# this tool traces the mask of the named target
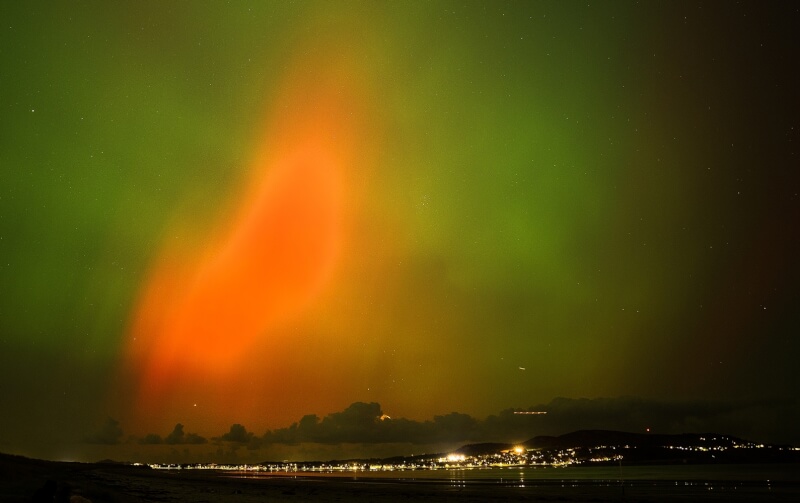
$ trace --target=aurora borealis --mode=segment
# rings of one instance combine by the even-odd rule
[[[48,457],[97,455],[81,442],[111,417],[127,435],[168,434],[176,424],[211,439],[238,423],[257,435],[287,427],[309,413],[327,417],[356,402],[377,403],[392,417],[422,421],[454,411],[483,419],[504,409],[550,403],[553,398],[639,397],[665,403],[780,403],[746,430],[779,441],[797,441],[798,321],[799,200],[798,6],[778,3],[614,2],[218,2],[4,2],[0,8],[0,97],[0,450]]]

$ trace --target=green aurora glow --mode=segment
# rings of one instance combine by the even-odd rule
[[[386,411],[418,419],[455,410],[483,417],[506,407],[524,407],[556,397],[642,396],[662,400],[792,398],[798,378],[798,176],[798,9],[790,4],[663,2],[434,2],[4,2],[0,8],[0,282],[0,451],[79,438],[88,424],[113,414],[130,433],[145,434],[106,404],[136,303],[159,249],[166,240],[200,241],[234,206],[248,179],[249,162],[283,73],[296,57],[324,49],[319,41],[346,33],[353,65],[364,75],[370,95],[364,97],[378,153],[372,167],[356,167],[354,178],[364,196],[357,206],[357,249],[343,267],[347,286],[322,315],[300,329],[343,339],[328,361],[297,356],[298,373],[319,365],[336,378],[320,407],[313,392],[247,427],[256,431],[288,425],[305,413],[327,414],[357,400],[380,402]],[[164,417],[164,424],[183,422],[206,436],[243,418],[213,410],[209,417]],[[306,337],[297,337],[297,354],[315,351]],[[56,410],[62,427],[41,433]]]

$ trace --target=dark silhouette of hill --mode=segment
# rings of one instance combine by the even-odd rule
[[[523,445],[529,448],[565,449],[569,448],[607,446],[653,447],[674,446],[688,447],[693,446],[722,446],[731,447],[736,444],[746,444],[747,442],[736,437],[712,433],[694,434],[687,433],[683,434],[646,434],[606,430],[581,430],[558,436],[538,436],[526,441]]]
[[[462,454],[466,456],[476,456],[490,454],[508,450],[513,448],[513,444],[499,443],[479,443],[477,444],[470,444],[462,446],[453,453],[458,454]]]
[[[642,464],[707,463],[751,463],[800,462],[800,453],[786,446],[758,445],[736,437],[716,433],[654,434],[647,434],[604,430],[582,430],[559,436],[536,436],[523,444],[527,449],[548,450],[554,451],[570,449],[579,450],[581,458],[622,456],[626,463]]]

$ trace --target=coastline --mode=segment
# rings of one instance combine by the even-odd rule
[[[3,460],[0,469],[0,502],[30,502],[36,492],[49,483],[54,484],[62,494],[73,495],[95,503],[170,502],[204,503],[225,502],[241,503],[318,501],[329,502],[406,501],[413,498],[429,498],[439,501],[475,502],[484,501],[639,501],[644,502],[693,501],[800,501],[800,483],[796,480],[706,480],[701,477],[695,480],[675,480],[669,477],[655,478],[607,479],[566,477],[520,478],[518,473],[508,478],[455,477],[443,471],[438,477],[431,477],[329,476],[317,474],[276,474],[264,476],[238,478],[227,474],[205,470],[155,470],[125,465],[46,462],[23,459]],[[800,465],[783,466],[789,474],[800,473]],[[665,472],[657,467],[646,467],[653,473]]]

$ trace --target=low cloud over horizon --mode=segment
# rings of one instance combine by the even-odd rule
[[[795,431],[779,427],[787,417],[800,418],[797,400],[724,402],[692,401],[669,402],[630,397],[578,399],[558,397],[545,404],[540,404],[525,408],[509,408],[481,420],[459,412],[433,416],[432,420],[420,421],[386,416],[378,403],[355,402],[343,410],[320,417],[315,414],[306,415],[287,427],[269,430],[260,436],[238,423],[233,424],[227,433],[210,437],[210,442],[218,445],[229,444],[233,450],[243,447],[253,451],[274,446],[298,446],[302,444],[336,445],[341,444],[392,444],[423,445],[480,442],[521,442],[540,435],[559,435],[578,430],[597,429],[674,434],[711,432],[732,435],[751,440],[775,443],[797,444],[800,439]],[[208,443],[207,439],[195,433],[183,433],[184,424],[178,423],[170,434],[164,436],[154,433],[128,439],[143,445],[196,445]],[[100,430],[86,438],[86,442],[107,445],[123,443],[123,433],[119,422],[110,417]],[[515,414],[540,410],[548,414],[535,415]]]
[[[207,439],[194,433],[184,433],[183,428],[184,428],[183,424],[178,423],[170,434],[163,438],[160,435],[153,433],[148,434],[138,441],[144,445],[156,445],[160,444],[177,445],[189,445],[204,444],[208,442]]]

